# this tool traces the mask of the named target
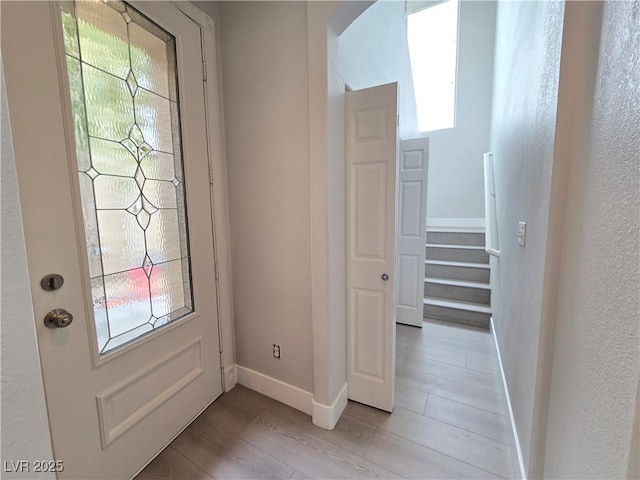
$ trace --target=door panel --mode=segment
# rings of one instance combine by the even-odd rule
[[[353,197],[354,217],[354,235],[353,256],[357,258],[385,260],[386,246],[385,230],[386,212],[386,162],[372,162],[367,164],[354,164],[353,169],[353,185],[354,193]]]
[[[157,67],[159,55],[152,38],[117,11],[93,17],[87,4],[82,4],[80,30],[90,28],[89,18],[101,23],[102,50],[74,46],[64,41],[61,11],[70,14],[71,3],[27,2],[2,2],[3,59],[21,199],[35,317],[55,458],[65,463],[59,478],[128,478],[141,468],[222,391],[221,381],[209,187],[200,28],[168,2],[135,2],[132,6],[154,24],[175,38],[175,63],[179,78],[174,92],[165,76],[138,75],[134,81],[125,68]],[[47,328],[42,321],[47,311],[62,307],[74,315],[73,322],[64,328]],[[47,273],[60,273],[65,281],[60,290],[44,291],[39,281]],[[175,179],[166,177],[170,165],[159,158],[164,151],[182,157],[184,177],[174,164]],[[106,48],[114,38],[121,43],[128,29],[137,46],[134,53]],[[168,119],[173,131],[162,133],[157,127]],[[87,116],[83,127],[78,105],[84,105]],[[120,342],[110,350],[108,342],[120,335]],[[147,333],[133,341],[136,327]],[[190,273],[184,261],[193,257]],[[74,78],[87,83],[82,89]],[[101,328],[112,329],[106,337]],[[147,323],[136,320],[141,314]]]
[[[347,374],[350,399],[389,411],[393,409],[394,398],[395,346],[394,296],[395,236],[395,216],[396,196],[395,185],[397,146],[396,120],[397,116],[397,83],[346,93],[346,140],[347,256]]]
[[[424,271],[426,236],[426,210],[428,159],[428,137],[401,141],[400,146],[400,166],[398,174],[399,198],[398,253],[398,262],[396,319],[398,323],[422,327],[423,309]]]

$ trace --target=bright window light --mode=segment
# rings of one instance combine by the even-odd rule
[[[458,0],[448,0],[407,16],[407,29],[408,43],[417,110],[419,132],[426,132],[454,127],[455,115],[455,96],[458,24]]]

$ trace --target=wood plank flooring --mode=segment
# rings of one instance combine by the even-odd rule
[[[335,429],[328,431],[314,426],[307,415],[239,385],[215,402],[138,475],[137,480],[166,479],[345,479],[515,478],[513,442],[492,339],[487,330],[425,319],[423,329],[397,325],[396,406],[392,414],[350,401]]]

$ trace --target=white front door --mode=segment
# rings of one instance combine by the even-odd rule
[[[347,369],[348,395],[350,399],[388,411],[393,410],[395,387],[395,307],[394,294],[396,209],[397,115],[397,83],[346,93],[346,186],[347,218],[346,271],[347,293]]]
[[[398,323],[419,327],[422,327],[423,313],[425,257],[426,251],[426,213],[428,156],[429,138],[419,138],[401,141],[398,177],[398,229],[397,294],[396,319]]]
[[[130,478],[222,392],[219,346],[200,28],[169,2],[82,2],[2,2],[2,48],[38,339],[55,459],[64,464],[58,478]],[[63,285],[54,278],[42,280],[48,274],[61,274]]]

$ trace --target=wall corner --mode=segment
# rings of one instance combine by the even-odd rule
[[[313,424],[327,430],[333,430],[347,405],[348,399],[348,385],[345,383],[331,405],[326,405],[316,402],[315,397],[312,402],[312,418]]]

